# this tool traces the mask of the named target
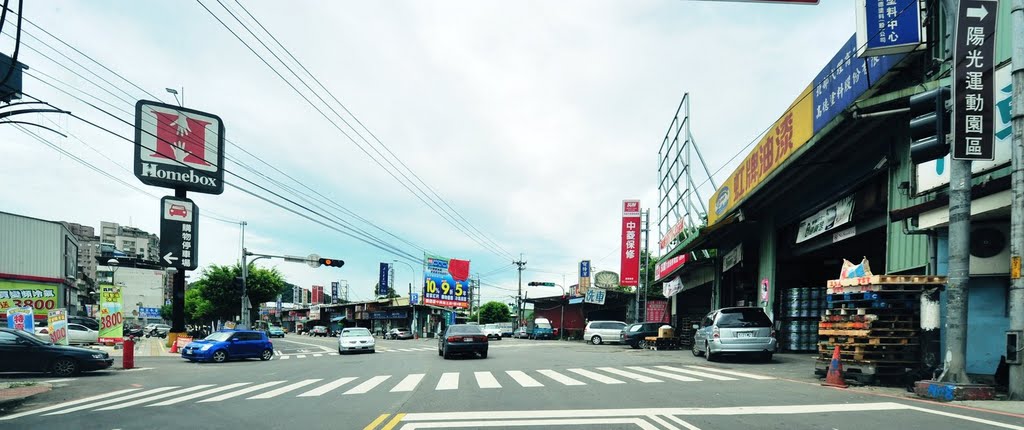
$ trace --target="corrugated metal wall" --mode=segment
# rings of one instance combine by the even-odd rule
[[[903,233],[902,222],[890,222],[887,228],[887,245],[886,272],[891,273],[896,273],[923,268],[927,263],[927,237],[923,235],[907,235]],[[892,146],[895,160],[891,164],[888,196],[889,200],[888,207],[890,211],[904,208],[928,201],[932,197],[920,198],[913,198],[909,195],[913,187],[901,189],[900,183],[912,184],[913,166],[909,159],[909,138],[904,134],[907,130],[903,129],[901,134],[894,137]]]
[[[0,273],[4,273],[62,279],[64,278],[64,227],[57,223],[3,213],[0,213]]]

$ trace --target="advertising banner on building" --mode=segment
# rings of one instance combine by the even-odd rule
[[[123,342],[123,302],[122,293],[120,288],[112,285],[101,285],[100,292],[100,312],[99,317],[100,323],[99,342],[103,343],[108,342],[119,343]]]
[[[67,330],[68,326],[67,314],[64,309],[56,309],[48,311],[47,323],[50,343],[64,345],[69,345]]]
[[[641,254],[639,245],[641,216],[640,213],[640,200],[623,200],[622,209],[622,229],[620,279],[620,285],[625,286],[638,286],[640,259]]]
[[[743,253],[742,248],[742,244],[743,243],[739,244],[730,251],[723,256],[722,261],[722,272],[725,272],[729,270],[737,264],[742,261]]]
[[[924,40],[920,0],[857,0],[857,25],[856,44],[858,48],[858,56],[862,57],[909,52],[917,48]]]
[[[672,280],[664,282],[663,285],[663,295],[666,297],[671,297],[683,290],[683,284],[680,277],[677,277]]]
[[[331,304],[337,304],[338,302],[338,294],[339,282],[332,282],[331,285]]]
[[[665,249],[671,244],[678,239],[679,236],[685,228],[685,218],[680,218],[675,225],[672,226],[665,234],[659,242],[659,246],[661,250]]]
[[[310,306],[308,316],[308,320],[319,320],[321,317],[321,308],[319,304],[315,304]]]
[[[649,300],[646,304],[646,322],[655,322],[668,324],[670,316],[668,310],[668,300]]]
[[[48,311],[57,308],[57,301],[59,286],[55,284],[48,284],[36,282],[20,281],[0,280],[0,314],[11,308],[25,307],[33,309],[34,315],[41,319],[46,317]]]
[[[318,304],[323,303],[323,287],[315,285],[312,288],[312,292],[311,303]]]
[[[378,286],[376,294],[379,297],[388,295],[388,292],[391,287],[390,282],[390,264],[381,262],[383,263],[379,263],[379,267]]]
[[[584,299],[584,303],[589,303],[601,305],[605,304],[606,295],[606,291],[602,289],[598,288],[592,288],[587,291]]]
[[[817,75],[812,84],[814,105],[813,133],[817,133],[847,108],[877,82],[894,66],[904,58],[903,54],[858,58],[856,35],[853,35]]]
[[[7,326],[11,329],[30,332],[34,331],[34,327],[33,308],[29,307],[10,307],[6,309]]]
[[[579,263],[579,282],[578,282],[576,294],[581,295],[585,294],[590,287],[591,283],[591,270],[592,268],[590,260],[584,260]]]
[[[431,255],[425,255],[424,294],[422,298],[423,304],[444,307],[469,308],[469,286],[467,281],[469,270],[469,260],[449,259]]]
[[[854,196],[851,195],[822,209],[813,215],[801,221],[797,235],[796,243],[800,243],[843,225],[851,221],[854,207]]]
[[[687,254],[678,255],[660,262],[656,264],[655,269],[656,274],[655,279],[660,280],[669,275],[689,261],[691,254],[687,253]]]

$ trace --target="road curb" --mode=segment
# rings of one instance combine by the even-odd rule
[[[51,391],[53,387],[47,383],[36,383],[30,386],[9,387],[10,384],[0,384],[0,416],[13,409],[18,407],[28,399],[34,396]]]

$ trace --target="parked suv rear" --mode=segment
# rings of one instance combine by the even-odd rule
[[[620,334],[620,341],[628,345],[634,349],[646,347],[646,337],[654,337],[658,336],[658,328],[668,324],[656,322],[633,323],[623,329]]]
[[[696,330],[692,352],[696,356],[704,355],[710,361],[720,354],[742,353],[759,355],[764,361],[770,361],[773,354],[777,349],[777,343],[771,321],[762,308],[756,307],[734,307],[720,309],[712,312],[705,316],[700,325],[693,326]]]
[[[627,327],[626,323],[619,321],[589,321],[586,327],[583,338],[595,345],[599,345],[606,342],[611,343],[616,343],[620,342],[620,335],[623,329]]]

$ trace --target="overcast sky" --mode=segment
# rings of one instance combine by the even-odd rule
[[[264,175],[308,194],[305,189],[262,163],[270,164],[331,200],[316,211],[346,221],[419,260],[424,249],[443,256],[472,260],[472,272],[484,274],[483,300],[511,301],[517,286],[511,254],[528,261],[522,280],[573,284],[578,260],[592,259],[596,270],[619,271],[620,201],[636,197],[657,217],[657,151],[683,93],[691,93],[693,134],[719,184],[739,162],[726,162],[772,124],[855,30],[854,1],[828,0],[817,6],[670,0],[464,1],[241,1],[244,6],[356,116],[350,116],[323,91],[310,92],[214,0],[201,1],[288,79],[280,78],[196,1],[26,1],[25,17],[131,82],[125,81],[26,22],[19,59],[30,67],[23,91],[132,138],[134,129],[51,87],[50,83],[132,122],[135,100],[154,97],[176,104],[166,87],[184,89],[184,106],[220,115],[228,132],[227,169],[311,208],[291,191],[269,184]],[[128,187],[43,144],[10,125],[0,125],[0,210],[40,218],[92,225],[112,221],[158,233],[158,198],[173,191],[143,185],[131,174],[134,145],[67,116],[47,114],[19,118],[63,130],[68,139],[43,130],[30,130],[89,164],[150,194]],[[304,255],[314,253],[347,261],[344,269],[317,268],[263,259],[260,266],[276,266],[292,282],[307,288],[343,279],[351,285],[351,299],[369,299],[379,265],[400,257],[313,222],[228,186],[222,195],[189,194],[205,214],[247,222],[245,246],[257,253]],[[200,264],[233,264],[240,256],[240,226],[203,217],[199,242]],[[443,213],[454,211],[488,239],[473,240],[431,209],[388,173],[401,178],[416,175],[445,200]],[[220,0],[244,19],[297,73],[302,71],[231,0]],[[397,264],[396,280],[403,297],[412,278],[409,266]],[[3,27],[0,50],[11,55],[15,25]],[[528,288],[530,297],[560,293],[557,288]],[[288,81],[325,112],[330,122],[291,88]],[[321,97],[358,131],[348,127],[316,97]],[[651,248],[657,249],[657,228],[652,225]],[[417,286],[421,281],[419,264],[412,262]],[[229,175],[228,181],[256,190]],[[701,191],[706,200],[713,190],[706,186]],[[355,122],[357,118],[384,146]],[[341,207],[373,223],[355,219]]]

